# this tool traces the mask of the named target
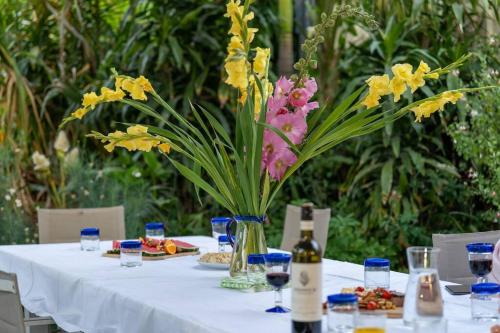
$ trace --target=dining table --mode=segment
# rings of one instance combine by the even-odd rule
[[[25,308],[36,315],[52,317],[59,327],[68,332],[109,333],[143,333],[147,332],[202,333],[217,332],[258,333],[291,333],[291,313],[266,313],[265,310],[274,304],[273,291],[249,292],[221,287],[221,280],[229,275],[228,270],[212,269],[198,264],[199,256],[184,256],[164,260],[144,261],[140,267],[121,267],[119,259],[101,256],[105,251],[112,248],[112,241],[101,241],[99,251],[82,251],[78,243],[11,245],[0,246],[0,270],[17,274],[21,301]],[[444,313],[449,333],[488,333],[492,324],[475,322],[471,319],[470,296],[452,296],[444,288],[446,282],[441,281],[441,285],[444,302]],[[328,259],[323,259],[323,299],[343,289],[364,285],[364,267],[358,264]],[[218,243],[214,238],[202,236],[174,237],[194,245],[197,245],[202,253],[218,251]],[[390,289],[405,292],[408,274],[391,271],[390,276]],[[387,333],[413,332],[412,328],[404,325],[402,319],[387,319]],[[284,306],[290,306],[291,289],[283,289]],[[323,318],[323,332],[328,332],[326,314]]]

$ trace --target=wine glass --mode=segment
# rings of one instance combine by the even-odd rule
[[[275,306],[272,308],[266,310],[266,312],[277,313],[287,313],[291,310],[282,306],[282,287],[288,283],[290,277],[289,272],[291,255],[282,253],[271,253],[264,256],[266,268],[266,278],[268,283],[272,286],[275,291]]]
[[[484,283],[488,281],[487,276],[491,272],[492,268],[492,263],[494,247],[494,244],[490,243],[471,243],[466,245],[468,253],[469,266],[472,274],[478,278],[478,283]]]

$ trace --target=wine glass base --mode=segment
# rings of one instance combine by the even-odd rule
[[[278,306],[271,308],[266,310],[266,312],[271,313],[287,313],[291,311],[290,309],[284,307]]]

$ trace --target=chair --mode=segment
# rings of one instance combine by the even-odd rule
[[[77,242],[80,240],[80,229],[87,227],[96,227],[100,229],[100,240],[114,240],[125,239],[124,206],[116,206],[116,207],[81,209],[38,209],[38,218],[39,238],[40,244],[49,243],[54,243]]]
[[[38,317],[30,315],[28,311],[24,311],[20,301],[19,291],[16,274],[0,271],[0,332],[5,333],[27,333],[34,332],[30,328],[43,328],[40,326],[44,326],[45,332],[49,332],[48,325],[54,324],[54,321],[49,317]]]
[[[467,253],[465,244],[477,242],[486,242],[496,244],[500,237],[500,230],[495,231],[481,232],[473,233],[451,234],[432,234],[433,246],[442,249],[439,256],[438,267],[439,277],[443,280],[461,284],[470,284],[475,282],[475,279],[469,269]]]
[[[285,219],[284,232],[280,249],[290,252],[300,239],[300,231],[301,207],[291,205],[287,205],[286,215]],[[324,254],[327,243],[329,225],[331,214],[331,208],[325,209],[314,209],[314,237],[321,247]]]

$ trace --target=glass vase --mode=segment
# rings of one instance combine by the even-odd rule
[[[230,266],[230,275],[234,277],[235,276],[246,275],[248,255],[251,254],[263,254],[267,253],[267,246],[264,233],[263,224],[265,217],[263,216],[257,216],[249,215],[247,216],[235,216],[232,222],[227,224],[227,234],[233,248]],[[236,222],[236,232],[234,236],[231,231],[231,225]]]

